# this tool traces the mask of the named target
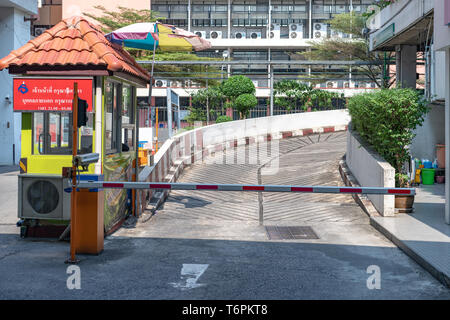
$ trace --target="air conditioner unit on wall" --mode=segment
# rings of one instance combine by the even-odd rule
[[[70,210],[71,198],[70,193],[64,191],[64,189],[71,188],[67,179],[57,175],[19,175],[18,178],[19,185],[18,186],[19,199],[18,206],[18,214],[19,218],[47,219],[56,220],[70,220]]]
[[[206,38],[206,31],[194,31],[194,35],[195,34],[200,37],[202,38]]]
[[[280,39],[280,33],[281,27],[280,29],[280,24],[274,23],[273,23],[269,25],[268,32],[268,38],[273,39]]]
[[[246,33],[242,31],[238,32],[235,32],[234,37],[235,35],[235,39],[245,39],[246,37]]]
[[[251,32],[250,34],[250,38],[253,39],[261,39],[262,35],[261,36],[261,32]]]
[[[356,81],[356,87],[361,88],[366,88],[366,82],[362,81],[358,81],[357,83]]]
[[[338,86],[338,82],[336,81],[327,81],[326,86],[328,88],[337,88]]]
[[[292,39],[302,39],[303,37],[303,25],[301,24],[290,24],[289,27],[289,38]]]
[[[327,28],[328,28],[327,24],[321,23],[314,23],[313,28],[313,34],[315,39],[320,39],[327,38]]]
[[[345,33],[341,32],[335,30],[331,30],[331,38],[344,38],[344,34]]]
[[[258,86],[258,80],[252,80],[253,83],[256,89]]]
[[[170,87],[182,87],[183,85],[184,84],[180,81],[170,81]]]
[[[210,31],[210,38],[213,39],[222,39],[222,31]]]
[[[34,30],[34,36],[37,37],[39,36],[47,30],[47,28],[45,27],[35,27]]]
[[[336,8],[336,13],[345,13],[346,11],[346,6],[344,5],[337,5]]]
[[[189,81],[188,79],[188,87],[193,88],[197,88],[201,87],[200,83],[199,83],[195,81]]]
[[[166,87],[167,87],[167,80],[164,80],[159,79],[155,80],[155,87],[161,88]]]

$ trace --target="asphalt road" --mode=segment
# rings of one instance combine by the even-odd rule
[[[0,298],[25,299],[238,299],[450,299],[450,291],[369,225],[367,217],[348,195],[335,195],[255,193],[198,191],[173,191],[164,206],[146,223],[130,223],[105,240],[105,251],[99,256],[80,255],[80,289],[67,289],[67,266],[62,262],[68,257],[69,247],[67,243],[18,239],[17,230],[8,225],[0,226]],[[211,159],[187,168],[181,178],[184,182],[295,184],[340,185],[337,163],[345,152],[345,135],[340,133],[281,140],[278,151],[271,155],[271,161],[259,160],[253,148],[239,147],[240,152],[244,152],[246,161],[242,163],[211,163]],[[319,239],[284,240],[269,240],[265,226],[311,226]],[[277,169],[275,174],[262,174],[269,165]],[[264,215],[264,226],[258,224],[261,211]],[[216,154],[214,159],[220,159],[221,154]],[[379,281],[372,281],[377,274]]]

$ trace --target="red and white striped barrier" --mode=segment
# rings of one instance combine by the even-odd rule
[[[160,182],[156,183],[140,182],[113,182],[91,181],[79,181],[78,188],[108,188],[131,189],[159,189],[182,190],[197,190],[220,191],[235,191],[278,192],[322,193],[335,193],[358,194],[373,194],[396,195],[416,195],[415,188],[393,188],[371,187],[350,187],[328,186],[308,186],[274,185],[254,185],[232,184],[209,184],[187,183],[164,183]]]

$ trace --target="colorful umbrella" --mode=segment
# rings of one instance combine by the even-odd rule
[[[154,23],[138,23],[126,26],[110,33],[104,36],[111,42],[117,43],[125,47],[138,49],[153,50],[153,58],[151,70],[151,81],[153,80],[153,76],[155,60],[155,52],[158,48],[163,51],[169,52],[192,51],[199,51],[211,48],[211,43],[195,34],[171,25],[156,22]],[[152,83],[149,86],[149,105],[151,105],[152,87]],[[139,156],[136,148],[136,158]]]
[[[138,23],[126,26],[110,33],[106,35],[107,39],[112,42],[121,44],[125,47],[148,50],[154,50],[159,48],[160,50],[168,52],[181,51],[198,51],[207,49],[211,47],[211,43],[195,34],[171,25],[164,24],[157,22],[155,23]]]

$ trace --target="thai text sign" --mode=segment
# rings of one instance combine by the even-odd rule
[[[13,83],[14,111],[22,112],[51,111],[72,111],[74,82],[78,82],[78,94],[79,98],[88,101],[88,112],[92,111],[93,92],[92,83],[92,79],[64,79],[42,78],[14,78]]]

